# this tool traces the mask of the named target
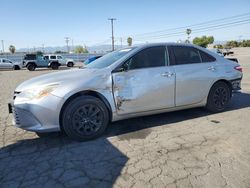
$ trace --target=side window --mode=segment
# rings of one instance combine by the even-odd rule
[[[49,56],[44,56],[44,59],[48,60],[49,58]]]
[[[202,60],[202,62],[212,62],[217,61],[215,60],[217,59],[212,56],[200,50],[199,51],[200,55]]]
[[[57,59],[62,59],[62,56],[57,56]]]
[[[131,58],[125,64],[128,66],[126,67],[128,70],[135,69],[145,68],[154,67],[165,66],[166,64],[167,57],[166,52],[166,47],[162,46],[158,46],[160,47],[151,47],[143,50],[135,55]]]
[[[186,64],[201,63],[201,58],[199,53],[198,50],[192,47],[184,46],[174,46],[172,47],[175,58],[175,64],[178,65]]]
[[[7,61],[4,59],[1,61],[4,63]]]
[[[56,59],[56,56],[50,56],[50,59]]]

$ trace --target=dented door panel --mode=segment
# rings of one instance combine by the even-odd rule
[[[172,68],[166,67],[157,67],[155,68],[150,68],[130,70],[125,72],[112,73],[113,83],[113,93],[116,106],[117,110],[117,114],[127,114],[137,112],[141,112],[160,109],[168,108],[176,106],[174,101],[175,95],[175,75]]]

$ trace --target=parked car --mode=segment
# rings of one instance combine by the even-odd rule
[[[89,58],[87,58],[84,62],[84,64],[87,65],[94,61],[95,60],[103,56],[93,56]]]
[[[22,67],[21,63],[14,62],[8,59],[4,58],[0,58],[0,69],[7,69],[20,70]]]
[[[221,56],[227,59],[238,63],[238,59],[234,57],[230,56],[224,56],[224,53],[220,52],[222,51],[218,49],[207,49],[219,55],[220,56]]]
[[[224,55],[221,50],[220,50],[217,48],[209,48],[207,49],[219,55],[220,56],[224,57]]]
[[[59,65],[58,61],[53,60],[49,60],[45,58],[42,54],[26,54],[24,57],[23,61],[23,65],[25,68],[26,66],[29,71],[33,71],[37,68],[41,68],[46,67],[54,69],[54,70],[59,68],[60,64]]]
[[[17,127],[27,130],[37,132],[40,136],[47,132],[59,131],[63,130],[67,135],[73,139],[81,141],[95,138],[101,135],[105,130],[109,122],[135,117],[191,108],[198,107],[204,107],[212,112],[220,112],[226,109],[231,98],[233,90],[241,90],[240,85],[242,77],[242,69],[239,65],[203,48],[189,44],[162,43],[158,44],[150,44],[118,50],[107,54],[81,69],[73,69],[39,76],[24,82],[15,89],[13,100],[9,107],[9,112],[14,114],[14,122]]]
[[[224,56],[231,55],[235,54],[234,53],[233,51],[230,47],[226,47],[222,52]]]
[[[47,54],[49,55],[44,55],[45,58],[51,61],[56,61],[61,65],[66,65],[68,67],[73,67],[74,65],[75,64],[73,59],[69,59],[62,57],[64,56],[52,54]]]

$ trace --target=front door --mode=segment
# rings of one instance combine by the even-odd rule
[[[167,66],[168,62],[168,55],[165,46],[158,46],[145,49],[139,52],[128,60],[112,74],[113,82],[113,93],[117,109],[117,114],[127,114],[132,113],[143,112],[168,108],[174,107],[175,103],[174,99],[175,81],[175,75],[172,68]],[[122,69],[124,71],[118,71]]]

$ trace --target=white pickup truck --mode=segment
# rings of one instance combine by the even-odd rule
[[[74,61],[73,59],[69,59],[65,58],[60,55],[50,54],[46,54],[48,55],[44,55],[45,58],[49,60],[58,61],[59,64],[63,66],[64,65],[66,65],[68,67],[73,67],[74,65]]]

